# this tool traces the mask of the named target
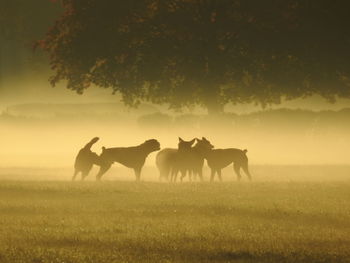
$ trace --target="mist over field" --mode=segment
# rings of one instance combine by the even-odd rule
[[[316,111],[295,109],[273,109],[240,114],[228,113],[213,117],[202,113],[176,113],[148,104],[143,104],[137,108],[128,108],[119,103],[87,103],[83,104],[61,103],[57,104],[47,103],[32,103],[9,106],[4,109],[0,117],[2,149],[0,153],[0,169],[21,168],[61,169],[60,173],[50,172],[56,176],[41,179],[51,179],[66,180],[71,176],[74,160],[77,153],[91,138],[98,136],[101,140],[91,149],[100,155],[102,146],[109,147],[124,147],[137,145],[152,137],[160,141],[162,148],[177,148],[178,137],[188,140],[203,136],[210,140],[216,148],[231,148],[248,149],[249,162],[251,166],[277,166],[343,165],[350,165],[350,125],[348,121],[350,114],[350,109]],[[134,179],[132,171],[116,163],[111,171],[106,174],[105,179]],[[155,166],[155,152],[147,158],[142,179],[146,181],[158,179],[158,172]],[[235,180],[230,165],[224,172],[224,180]],[[88,179],[94,179],[97,167],[91,173]],[[25,177],[26,180],[38,178],[32,172],[33,178],[29,175]],[[205,178],[208,179],[209,171],[205,169]],[[13,175],[12,179],[25,179]]]
[[[93,137],[98,135],[101,139],[92,149],[99,154],[102,146],[108,147],[137,145],[150,138],[155,138],[161,142],[161,148],[177,146],[179,135],[186,140],[198,137],[206,136],[216,148],[233,148],[248,149],[249,164],[253,165],[348,165],[350,153],[349,127],[350,101],[347,97],[346,88],[338,89],[337,82],[330,88],[324,89],[320,84],[292,100],[286,99],[288,94],[282,95],[281,104],[270,103],[263,109],[259,103],[259,99],[254,103],[226,103],[223,114],[209,116],[205,108],[196,106],[190,101],[190,107],[183,107],[182,111],[168,110],[172,99],[161,105],[143,104],[137,109],[131,109],[122,105],[120,92],[112,96],[112,90],[98,88],[96,84],[84,91],[84,95],[76,95],[74,86],[69,90],[65,88],[68,79],[64,80],[55,87],[50,87],[48,80],[54,74],[52,56],[39,46],[34,51],[33,47],[36,42],[49,36],[57,18],[64,14],[69,5],[64,6],[43,0],[32,3],[21,0],[16,0],[5,3],[0,18],[4,26],[1,31],[0,50],[0,127],[1,133],[0,168],[62,168],[71,169],[77,152]],[[275,48],[276,53],[282,51],[276,34],[276,39],[263,38],[272,49],[265,50],[261,45],[253,45],[257,50],[248,60],[254,62],[258,55],[264,56]],[[236,6],[244,15],[250,12],[272,26],[281,26],[265,17],[260,17],[260,9],[252,8],[258,3]],[[287,78],[284,83],[277,85],[276,93],[280,94],[280,88],[294,97],[293,90],[304,84],[291,85],[293,77],[287,74]],[[95,45],[98,50],[99,37],[83,42],[77,46],[76,55],[77,61],[83,61],[91,52],[79,54],[85,44]],[[143,179],[156,178],[157,172],[154,165],[155,152],[147,158],[146,166],[152,173],[143,175]],[[235,59],[225,60],[226,54],[214,53],[222,59],[212,61],[218,67],[227,64],[234,68]],[[253,95],[265,97],[256,87],[260,84],[253,81],[246,90],[254,89]],[[319,29],[328,31],[328,27],[324,27],[316,12],[313,18]],[[308,61],[300,46],[292,46],[295,53]],[[86,25],[87,35],[94,35],[96,30],[87,20]],[[333,18],[334,26],[338,26],[334,33],[341,35],[345,29]],[[193,70],[201,67],[200,60],[203,56],[196,57],[195,52],[189,52],[199,64],[194,66]],[[248,28],[243,20],[236,21],[238,27],[249,29],[251,25],[248,18]],[[343,15],[339,4],[329,15]],[[113,42],[117,36],[108,35],[108,31],[98,30]],[[331,43],[340,47],[334,51],[342,52],[343,42]],[[290,5],[292,12],[297,11],[296,7],[305,8],[301,5]],[[252,75],[243,81],[243,86],[254,79]],[[344,55],[333,54],[333,59],[343,59]],[[317,67],[317,63],[303,69],[305,71]],[[92,8],[90,13],[103,20]],[[217,29],[207,26],[215,36]],[[197,97],[190,95],[178,97],[184,99]],[[314,70],[317,76],[316,80],[320,79],[321,72]],[[305,43],[313,44],[312,39],[304,39]],[[278,73],[274,73],[272,81],[277,80]],[[292,69],[299,69],[298,65],[291,64]],[[179,88],[176,94],[181,95],[183,91]],[[212,72],[221,76],[221,70]],[[185,52],[183,59],[187,59],[189,54]],[[70,45],[62,45],[64,51]],[[333,103],[328,103],[332,98],[337,100]],[[112,50],[119,46],[111,44]],[[281,27],[282,31],[292,29]],[[52,53],[58,45],[53,45]],[[233,22],[229,20],[220,25]],[[216,41],[211,36],[209,41]],[[202,50],[209,53],[213,50]],[[226,14],[228,19],[233,17]],[[192,31],[197,32],[195,26]],[[113,165],[121,169],[120,165]]]

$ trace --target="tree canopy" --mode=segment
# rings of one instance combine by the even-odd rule
[[[346,0],[171,0],[133,0],[123,1],[101,0],[61,0],[65,12],[56,22],[39,45],[49,53],[52,67],[55,72],[50,81],[53,85],[62,80],[66,80],[68,88],[82,93],[93,84],[122,94],[125,103],[132,105],[144,100],[156,103],[167,103],[174,108],[193,105],[202,105],[213,111],[218,110],[226,103],[239,103],[254,102],[263,105],[279,103],[282,98],[291,99],[318,94],[331,101],[338,97],[350,97],[350,20],[346,8],[348,4]]]
[[[47,60],[43,53],[33,55],[32,45],[34,41],[44,36],[47,30],[47,25],[53,23],[55,17],[60,13],[61,9],[60,7],[51,3],[46,0],[38,0],[34,1],[22,0],[12,0],[8,1],[1,1],[0,16],[0,90],[2,87],[2,82],[4,78],[12,75],[18,77],[19,73],[28,69],[39,68],[42,64],[47,65]]]

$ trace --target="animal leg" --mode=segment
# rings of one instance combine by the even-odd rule
[[[72,179],[72,181],[74,181],[76,177],[79,172],[79,170],[75,169]]]
[[[212,168],[211,169],[211,175],[210,182],[213,182],[215,176],[216,170]]]
[[[96,180],[99,181],[101,180],[101,178],[103,175],[104,174],[110,169],[111,165],[112,164],[105,164],[101,165],[100,169],[97,175],[96,176]]]
[[[242,167],[240,165],[235,163],[234,166],[234,170],[237,176],[237,180],[240,181],[241,179],[240,168]]]
[[[88,176],[92,168],[92,164],[91,166],[87,167],[83,170],[81,172],[81,180],[82,182],[85,178],[86,177]]]
[[[173,168],[170,173],[170,182],[173,182],[174,173]]]
[[[190,169],[191,170],[188,170],[189,177],[189,181],[192,182],[192,176],[195,176],[195,172],[194,171]]]
[[[252,180],[252,178],[248,168],[248,163],[244,163],[246,164],[242,165],[242,168],[245,173],[250,181]]]
[[[186,176],[186,170],[181,170],[180,173],[181,171],[181,176],[180,181],[182,182],[184,177]]]
[[[221,169],[218,169],[217,172],[220,182],[222,182]]]
[[[171,177],[171,182],[176,182],[178,171],[178,170],[173,168],[172,170]]]
[[[159,170],[159,181],[160,183],[165,176],[164,175],[164,174],[163,170]]]
[[[193,169],[191,178],[193,181],[197,181],[197,177],[198,173],[195,169],[194,171]]]
[[[85,178],[86,177],[88,176],[88,172],[82,172],[81,175],[81,180],[82,182]]]
[[[203,182],[203,173],[202,169],[199,169],[197,172],[198,175],[201,182]]]
[[[142,167],[137,167],[139,168],[134,168],[135,175],[136,177],[136,181],[139,182],[140,180],[141,171]]]
[[[159,170],[159,180],[161,183],[163,176],[162,169],[158,168]]]

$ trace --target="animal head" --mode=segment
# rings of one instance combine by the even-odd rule
[[[150,140],[146,140],[142,145],[147,148],[151,152],[160,150],[160,143],[155,139],[148,139]]]
[[[180,136],[179,138],[178,149],[181,150],[187,150],[191,149],[192,145],[195,143],[196,139],[195,139],[188,141],[184,141]]]
[[[104,146],[103,145],[101,154],[105,152],[106,151],[106,147]]]
[[[201,139],[196,138],[197,143],[196,143],[195,147],[197,147],[202,149],[209,150],[213,149],[215,147],[210,143],[209,139],[208,141],[205,137],[201,137],[203,138]]]

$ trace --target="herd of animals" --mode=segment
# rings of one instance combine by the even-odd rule
[[[110,168],[115,161],[134,170],[137,182],[141,176],[141,171],[148,156],[151,152],[159,151],[156,156],[156,165],[160,173],[159,179],[172,182],[176,182],[179,172],[181,181],[188,175],[190,181],[198,179],[203,182],[203,167],[205,158],[211,171],[210,181],[213,181],[216,174],[221,182],[222,180],[221,173],[222,169],[233,163],[233,167],[239,181],[241,178],[241,168],[245,173],[250,181],[251,177],[248,167],[247,149],[243,150],[234,148],[220,149],[214,149],[214,146],[204,137],[201,139],[196,138],[187,142],[179,137],[178,148],[167,148],[160,150],[160,143],[154,139],[147,140],[143,143],[137,146],[129,147],[120,147],[108,148],[102,147],[102,153],[99,155],[91,151],[91,147],[100,139],[96,136],[80,150],[75,160],[73,181],[80,172],[82,181],[89,174],[94,164],[100,167],[98,174],[96,176],[96,180],[101,180],[101,178]]]

